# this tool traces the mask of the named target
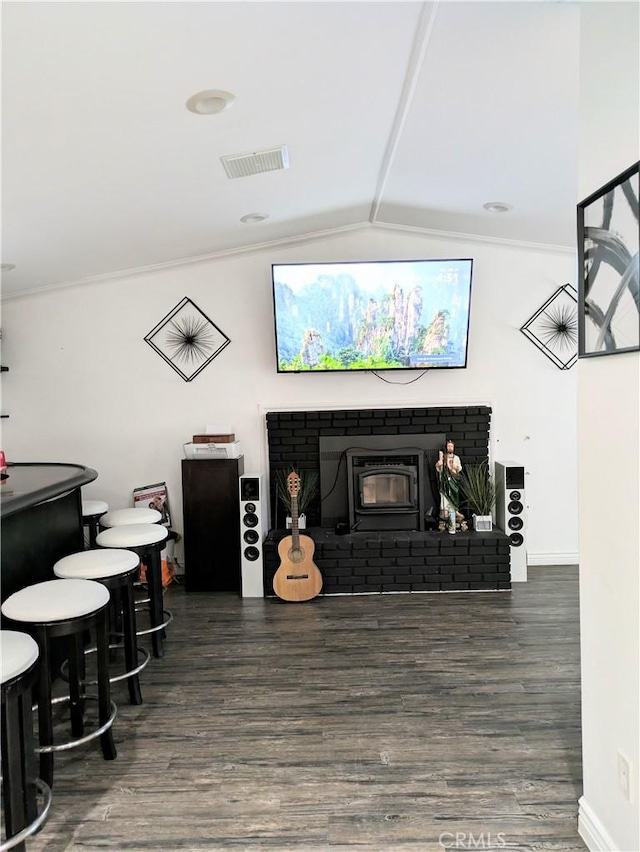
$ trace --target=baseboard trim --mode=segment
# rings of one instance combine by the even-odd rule
[[[579,554],[576,552],[543,552],[533,553],[529,552],[527,555],[527,562],[529,566],[574,565],[579,565]]]
[[[591,852],[621,852],[614,843],[607,831],[586,801],[583,795],[578,801],[578,832]]]

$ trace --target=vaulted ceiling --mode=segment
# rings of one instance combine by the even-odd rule
[[[568,2],[234,2],[14,2],[2,3],[2,263],[16,265],[2,276],[3,296],[138,268],[230,251],[366,223],[459,233],[558,246],[575,245],[579,4]],[[290,167],[229,179],[219,158],[286,146]],[[202,90],[223,90],[234,95],[231,107],[212,115],[188,111],[187,99]],[[482,207],[487,202],[502,202],[513,208],[507,213],[490,213]],[[268,216],[262,222],[241,222],[247,213]]]

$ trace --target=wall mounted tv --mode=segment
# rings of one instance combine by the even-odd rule
[[[272,278],[278,372],[304,372],[449,369],[466,367],[467,357],[472,271],[472,259],[272,264]]]

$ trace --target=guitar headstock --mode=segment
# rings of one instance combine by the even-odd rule
[[[291,497],[297,497],[299,493],[300,489],[300,478],[297,472],[292,471],[287,477],[287,483],[288,491]]]

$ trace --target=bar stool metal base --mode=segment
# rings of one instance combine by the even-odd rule
[[[129,678],[139,673],[145,669],[151,658],[149,651],[143,648],[137,647],[138,657],[142,657],[142,661],[134,668],[117,675],[110,676],[108,681],[112,684]],[[60,667],[60,676],[64,681],[68,682],[69,678],[68,669],[68,660],[65,660]],[[113,643],[108,645],[109,651],[116,650],[125,650],[123,645]],[[93,646],[84,649],[85,656],[97,652],[97,647]],[[97,685],[98,680],[87,680],[83,678],[80,682],[85,685]],[[136,635],[141,635],[137,632]]]
[[[117,716],[117,706],[113,700],[110,700],[110,716],[105,722],[95,729],[84,735],[74,739],[65,741],[58,743],[35,747],[35,752],[39,754],[47,754],[65,751],[84,745],[102,736],[113,724]],[[91,694],[83,694],[79,696],[81,702],[90,701],[100,702],[99,696]],[[51,699],[51,704],[54,705],[70,701],[70,697],[66,695]]]
[[[143,629],[136,632],[137,637],[151,634],[164,629],[172,622],[173,618],[172,612],[168,610],[162,610],[164,621],[150,628]],[[136,610],[137,612],[149,610],[146,607],[141,610]]]
[[[23,844],[25,840],[36,833],[44,823],[48,815],[50,809],[52,798],[52,791],[48,784],[36,777],[34,784],[43,800],[43,805],[36,818],[27,826],[11,837],[3,841],[0,845],[0,852],[6,852]]]

